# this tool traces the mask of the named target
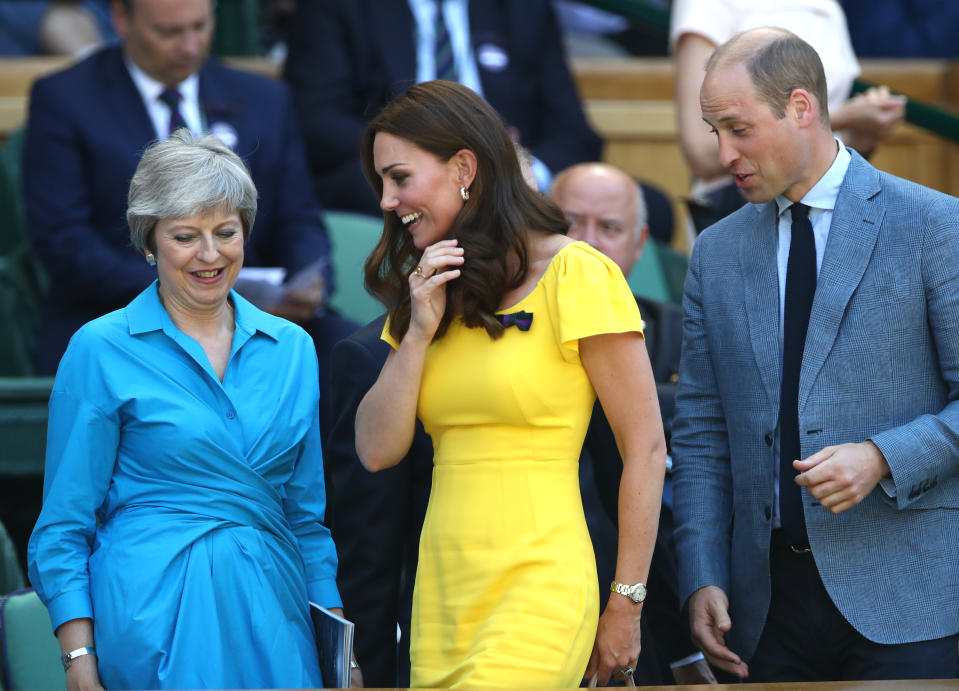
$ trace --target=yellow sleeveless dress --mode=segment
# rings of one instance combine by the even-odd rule
[[[501,339],[492,340],[485,331],[454,322],[444,336],[429,346],[417,412],[433,442],[435,455],[430,499],[421,538],[413,604],[411,638],[412,686],[422,688],[487,687],[578,687],[593,646],[598,618],[598,587],[592,546],[584,518],[578,480],[578,460],[596,394],[578,357],[578,339],[594,335],[643,330],[637,305],[617,265],[581,241],[560,249],[532,292],[504,313],[526,312],[534,315],[528,332],[511,325]],[[383,338],[395,346],[386,328]]]

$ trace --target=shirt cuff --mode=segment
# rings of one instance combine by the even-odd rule
[[[704,654],[701,652],[697,652],[677,661],[670,663],[670,669],[673,670],[696,662],[704,659]]]
[[[47,607],[54,632],[62,624],[73,619],[88,618],[93,619],[93,611],[88,590],[63,592],[48,601]]]
[[[343,606],[336,584],[335,579],[326,579],[312,582],[308,585],[308,593],[311,601],[328,609]]]

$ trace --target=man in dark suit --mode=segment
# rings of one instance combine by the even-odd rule
[[[414,83],[443,76],[456,80],[476,90],[500,113],[522,144],[535,155],[534,171],[543,190],[552,172],[577,162],[599,159],[601,142],[586,121],[564,57],[559,29],[549,0],[441,0],[313,0],[299,3],[290,34],[285,76],[291,85],[320,202],[331,208],[351,209],[379,215],[378,202],[366,185],[359,165],[358,148],[363,127],[388,101]],[[434,22],[442,15],[449,31],[451,56],[447,74],[431,49],[439,33]]]
[[[787,30],[765,28],[744,32],[717,49],[708,63],[700,94],[703,117],[717,135],[720,160],[750,203],[701,233],[694,248],[685,287],[684,342],[673,432],[675,533],[680,569],[680,596],[689,612],[692,635],[711,661],[737,676],[769,682],[953,677],[959,619],[959,359],[959,200],[878,171],[832,136],[826,104],[826,79],[816,50]]]
[[[338,585],[344,605],[344,614],[355,623],[355,652],[367,687],[388,688],[409,686],[409,628],[413,588],[420,534],[429,497],[433,464],[433,443],[418,421],[410,452],[398,466],[373,474],[364,469],[356,453],[354,427],[357,406],[378,377],[391,347],[379,338],[386,318],[382,316],[334,346],[332,353],[331,396],[334,415],[325,455],[328,484],[328,514],[339,561]],[[397,624],[403,636],[397,642]]]
[[[602,251],[628,276],[641,256],[649,235],[645,198],[639,184],[623,171],[609,164],[595,162],[574,165],[557,174],[549,194],[570,219],[569,237],[581,240]],[[675,558],[672,535],[671,477],[667,471],[658,534],[647,585],[649,592],[643,616],[643,647],[637,668],[637,682],[651,685],[675,681],[682,684],[710,683],[715,681],[707,664],[690,639],[688,627],[679,611]],[[591,465],[593,474],[582,479],[585,493],[593,479],[605,515],[587,515],[594,541],[599,569],[611,575],[615,567],[619,484],[623,464],[614,437],[601,407],[597,401],[587,434],[582,465]],[[644,322],[644,336],[654,373],[667,440],[672,418],[681,341],[682,315],[679,307],[636,296]]]
[[[217,135],[244,159],[260,192],[254,231],[245,249],[245,266],[283,266],[289,275],[316,269],[322,278],[288,290],[263,308],[303,324],[313,335],[321,362],[321,383],[327,370],[326,360],[333,343],[356,327],[333,315],[316,316],[332,286],[328,239],[312,191],[288,91],[282,83],[227,68],[208,57],[213,30],[213,0],[113,0],[113,20],[123,46],[108,47],[65,70],[36,82],[32,91],[24,157],[23,182],[31,246],[51,279],[43,323],[38,340],[38,372],[53,373],[72,333],[85,322],[126,304],[157,276],[130,245],[125,219],[127,189],[140,154],[151,140],[164,137],[177,125]],[[175,88],[180,101],[171,106],[160,97]]]

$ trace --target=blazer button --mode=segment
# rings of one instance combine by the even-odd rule
[[[763,514],[766,520],[770,520],[772,515],[771,507],[767,506],[763,508]]]
[[[767,445],[771,447],[773,445],[774,439],[773,435],[771,433],[767,433],[764,437],[764,440]]]

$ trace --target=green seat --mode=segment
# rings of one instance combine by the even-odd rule
[[[331,258],[336,276],[336,289],[330,299],[330,306],[342,315],[362,324],[369,322],[384,312],[384,306],[366,291],[364,283],[364,263],[380,238],[383,228],[383,221],[374,217],[356,213],[337,211],[327,211],[324,215],[332,246]]]
[[[9,136],[0,152],[0,376],[30,376],[33,372],[33,356],[34,336],[39,322],[40,298],[46,284],[45,275],[28,254],[25,230],[25,214],[21,191],[21,164],[25,130],[21,128]]]
[[[660,250],[660,260],[664,275],[670,294],[669,300],[677,304],[682,304],[685,280],[688,268],[688,257],[668,246],[662,246]]]
[[[4,687],[10,691],[52,691],[66,688],[65,674],[59,661],[60,649],[58,642],[52,632],[49,616],[46,608],[32,589],[13,592],[0,599],[0,666]]]
[[[217,56],[252,56],[260,54],[260,3],[256,0],[220,0],[215,4],[216,22],[216,32],[214,38],[214,51]]]
[[[0,594],[24,588],[26,584],[20,565],[15,546],[4,525],[0,522]]]
[[[2,377],[0,381],[0,474],[0,483],[6,477],[42,477],[45,452],[48,403],[54,379],[50,377]]]
[[[21,173],[23,148],[25,137],[25,128],[20,128],[9,135],[0,149],[0,256],[7,256],[22,250],[25,245],[25,212],[21,189]]]
[[[660,257],[663,247],[656,239],[650,238],[646,243],[639,261],[635,263],[627,279],[628,284],[635,295],[662,302],[671,302],[671,295]]]

